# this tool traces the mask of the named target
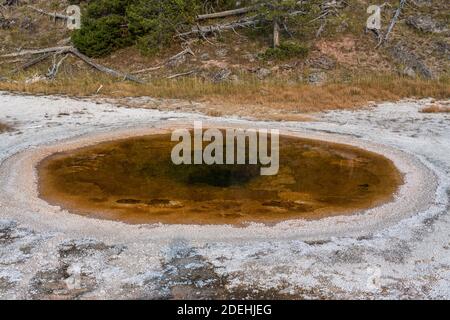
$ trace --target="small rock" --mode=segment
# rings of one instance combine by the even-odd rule
[[[96,279],[91,275],[78,268],[74,268],[72,265],[62,264],[59,267],[38,271],[30,282],[30,294],[36,299],[55,299],[59,300],[64,299],[74,299],[84,294],[93,291],[97,284]],[[78,274],[74,274],[74,269],[79,269]]]
[[[389,50],[392,56],[398,63],[402,64],[411,69],[416,73],[423,77],[428,79],[433,78],[433,74],[430,69],[426,66],[424,62],[412,52],[402,44],[398,43]]]
[[[338,33],[342,33],[348,30],[349,26],[349,25],[345,20],[343,21],[337,26],[336,31]]]
[[[213,74],[212,77],[212,81],[215,82],[222,82],[228,80],[232,72],[228,69],[223,69],[219,71],[218,72]]]
[[[448,42],[441,40],[437,40],[439,41],[436,41],[434,46],[436,51],[440,54],[447,55],[447,59],[449,59],[450,61],[450,45]]]
[[[310,60],[308,63],[311,67],[320,69],[329,70],[333,69],[334,68],[336,64],[334,60],[329,57],[325,56],[326,55],[322,55],[318,57]]]
[[[20,24],[20,28],[24,30],[31,31],[29,32],[35,31],[36,27],[35,23],[33,21],[30,17],[27,16],[22,20]]]
[[[257,75],[258,79],[262,80],[262,79],[266,78],[271,75],[271,70],[264,68],[259,68],[256,72],[256,77]]]
[[[408,25],[422,32],[433,33],[442,33],[448,31],[444,24],[434,21],[431,16],[411,16],[406,19],[407,26]]]
[[[2,269],[4,270],[0,270],[0,296],[1,296],[7,291],[15,287],[17,283],[21,280],[23,276],[19,271],[12,269]]]
[[[112,255],[118,255],[123,251],[123,247],[119,246],[109,246],[102,242],[92,239],[82,239],[78,240],[69,240],[65,241],[58,246],[58,251],[61,258],[75,257],[73,258],[85,256],[92,254],[96,252],[103,252],[108,251]]]
[[[327,77],[326,73],[322,72],[318,71],[320,72],[315,72],[311,73],[308,77],[308,82],[312,84],[317,85],[324,83],[326,81]]]
[[[2,232],[5,232],[10,230],[16,227],[17,225],[18,224],[14,221],[10,220],[0,220],[0,236]]]
[[[356,264],[363,263],[365,262],[364,255],[364,249],[360,247],[356,246],[351,246],[351,247],[344,249],[334,251],[329,258],[333,264],[350,264],[348,263]]]
[[[258,55],[249,53],[247,54],[246,54],[242,57],[245,59],[249,61],[250,62],[255,62],[257,58],[257,56]]]
[[[377,103],[374,101],[368,101],[367,104],[367,106],[372,108],[377,106]]]
[[[210,59],[210,55],[207,53],[203,53],[202,55],[201,53],[200,59],[203,61],[205,61]]]
[[[217,56],[222,58],[226,56],[228,53],[228,49],[224,48],[222,48],[217,50],[216,49],[216,54]]]
[[[8,243],[20,237],[20,235],[17,231],[17,224],[15,221],[9,220],[0,220],[0,244],[3,243]]]
[[[168,62],[167,63],[168,66],[174,68],[172,67],[176,67],[186,62],[186,55],[182,55],[177,58],[172,59]]]
[[[407,76],[412,78],[416,78],[417,76],[416,72],[411,68],[409,67],[405,67],[402,73]]]
[[[236,82],[234,83],[239,82],[239,77],[237,75],[233,74],[234,75],[231,75],[229,79],[231,80],[229,81]]]
[[[15,20],[3,18],[0,15],[0,29],[9,29],[13,27],[16,23],[16,21]]]

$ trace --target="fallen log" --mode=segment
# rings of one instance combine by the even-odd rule
[[[247,13],[253,11],[258,7],[256,6],[248,6],[250,7],[245,7],[232,10],[229,10],[215,13],[199,15],[198,14],[197,19],[198,21],[210,19],[222,18],[226,17],[239,15]]]
[[[43,10],[30,5],[27,6],[27,7],[41,14],[49,16],[55,19],[65,20],[65,21],[69,19],[71,17],[62,14],[54,13],[50,13]]]
[[[58,47],[53,47],[41,49],[31,50],[23,50],[19,52],[15,53],[6,54],[1,56],[0,57],[6,58],[11,57],[16,57],[28,55],[43,54],[48,53],[52,53],[60,51],[65,51],[69,50],[74,47],[70,46],[62,46]]]
[[[261,21],[261,20],[255,17],[246,18],[238,21],[228,23],[211,25],[209,26],[198,26],[194,27],[189,31],[182,33],[177,34],[176,36],[181,38],[196,35],[205,36],[203,35],[219,32],[233,30],[237,28],[241,28],[250,27],[255,25]]]
[[[0,57],[17,57],[21,56],[30,55],[42,54],[44,55],[33,60],[32,60],[25,64],[26,68],[28,68],[46,59],[53,53],[62,54],[69,53],[75,56],[98,71],[111,75],[115,77],[123,78],[125,80],[133,81],[139,83],[145,83],[142,80],[129,74],[106,67],[95,62],[91,59],[80,52],[75,48],[71,46],[64,46],[60,47],[56,47],[33,50],[25,50],[15,53],[3,55]]]
[[[27,62],[21,66],[12,71],[11,74],[13,74],[19,71],[25,70],[47,59],[51,56],[52,56],[53,53],[49,52],[51,53],[46,53],[42,55]]]
[[[190,30],[182,33],[178,33],[175,37],[181,38],[185,38],[190,36],[197,35],[205,38],[205,35],[212,34],[219,32],[226,31],[233,31],[238,28],[242,28],[251,27],[263,22],[267,21],[262,17],[258,15],[254,15],[252,16],[243,18],[243,19],[231,22],[206,26],[202,26],[198,25],[194,27]],[[290,17],[294,16],[301,15],[306,13],[303,11],[293,11],[288,14]]]
[[[95,62],[80,52],[75,48],[71,47],[67,52],[71,53],[95,69],[104,73],[127,80],[136,82],[142,84],[144,83],[144,81],[132,75],[119,71],[103,66]]]

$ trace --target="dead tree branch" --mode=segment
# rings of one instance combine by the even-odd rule
[[[220,24],[216,24],[207,26],[203,26],[197,25],[187,32],[179,33],[175,36],[181,38],[185,38],[194,36],[198,36],[206,40],[206,36],[209,35],[219,33],[225,31],[234,31],[239,28],[246,28],[255,26],[258,24],[266,21],[264,18],[258,15],[254,15],[249,17],[245,17],[239,20],[231,22]],[[293,11],[288,14],[288,16],[295,16],[300,15],[306,13],[302,11]]]
[[[192,51],[190,47],[187,47],[187,48],[173,56],[169,58],[162,63],[154,67],[147,68],[132,72],[131,74],[141,74],[147,72],[154,71],[160,69],[164,66],[170,62],[180,58],[188,54],[195,56],[194,52]]]
[[[176,74],[166,77],[166,79],[173,79],[179,77],[186,76],[196,73],[196,70],[192,70],[187,72]]]
[[[65,59],[70,55],[68,54],[67,54],[56,63],[56,55],[55,53],[52,67],[49,69],[47,74],[46,75],[47,78],[50,79],[55,79],[60,67]]]
[[[407,1],[408,0],[400,0],[400,2],[399,6],[396,11],[384,36],[380,38],[379,42],[376,47],[377,48],[384,44],[388,39],[388,38],[394,27],[397,21],[400,16],[402,10]]]
[[[154,71],[161,69],[164,65],[156,65],[158,66],[137,70],[130,73],[134,75],[135,75],[144,73]]]

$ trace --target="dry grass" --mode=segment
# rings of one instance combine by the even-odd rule
[[[425,97],[446,98],[450,97],[450,87],[445,82],[387,78],[380,78],[378,79],[361,79],[353,81],[349,84],[337,83],[326,84],[321,86],[316,86],[304,84],[297,84],[293,85],[283,84],[270,84],[248,89],[240,90],[230,95],[222,94],[212,94],[207,100],[214,102],[224,101],[228,104],[254,104],[278,109],[302,112],[310,112],[334,109],[355,108],[366,105],[370,102],[391,101],[412,97],[419,98]]]
[[[156,80],[143,85],[128,82],[116,81],[98,74],[87,73],[82,76],[77,76],[76,80],[67,78],[51,82],[40,82],[32,84],[26,84],[22,81],[13,82],[0,82],[0,90],[4,90],[37,94],[63,94],[73,96],[90,96],[95,95],[100,86],[104,86],[98,94],[110,97],[123,97],[146,96],[200,101],[226,108],[244,108],[252,106],[254,111],[258,107],[295,112],[312,112],[325,110],[349,108],[356,108],[367,105],[369,102],[394,101],[405,98],[414,98],[433,97],[437,99],[448,99],[450,95],[449,79],[435,80],[425,80],[383,76],[355,79],[347,83],[330,83],[318,86],[301,83],[289,83],[285,81],[262,82],[252,78],[247,79],[237,82],[212,83],[196,78],[190,78],[174,80]]]
[[[0,133],[7,132],[5,131],[10,131],[11,129],[11,127],[3,123],[0,123]]]
[[[450,106],[448,105],[443,105],[438,103],[434,103],[434,104],[429,105],[420,110],[420,112],[425,113],[450,113]]]

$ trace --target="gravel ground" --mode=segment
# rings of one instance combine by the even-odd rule
[[[24,96],[0,93],[0,120],[14,129],[0,134],[0,297],[4,299],[95,299],[266,298],[450,298],[450,226],[449,211],[450,181],[450,114],[425,114],[418,112],[428,100],[387,103],[357,111],[338,111],[315,115],[316,122],[265,122],[234,118],[211,118],[199,114],[119,107],[111,104],[57,97]],[[383,154],[392,159],[404,176],[405,182],[391,203],[350,216],[335,217],[314,221],[288,221],[272,226],[252,224],[240,229],[231,226],[129,225],[118,222],[91,219],[75,215],[48,204],[38,197],[35,166],[43,158],[52,153],[115,138],[157,132],[191,123],[195,120],[203,120],[209,126],[235,126],[277,128],[286,134],[322,139],[355,145]]]

